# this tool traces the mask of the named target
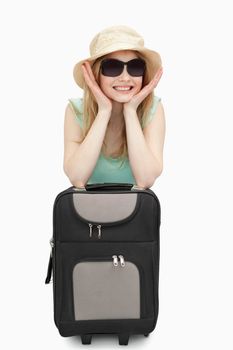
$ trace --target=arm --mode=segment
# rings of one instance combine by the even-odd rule
[[[64,156],[63,169],[73,186],[79,187],[83,187],[86,183],[91,175],[97,162],[101,149],[107,127],[110,117],[110,113],[100,112],[97,115],[88,133],[82,142],[82,130],[75,120],[75,115],[69,104],[68,104],[65,111],[64,134]]]
[[[165,123],[164,110],[161,102],[160,102],[152,119],[146,127],[142,130],[137,114],[134,110],[126,111],[124,115],[125,119],[127,140],[129,159],[134,177],[138,186],[148,188],[152,186],[156,178],[162,173],[163,165],[163,149],[165,133]]]

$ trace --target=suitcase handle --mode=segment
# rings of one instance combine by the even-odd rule
[[[102,189],[105,190],[128,190],[126,191],[133,190],[144,190],[146,189],[133,184],[127,183],[98,183],[94,184],[87,184],[86,186],[82,187],[77,187],[73,186],[74,190],[79,191],[93,191],[97,190],[97,191]]]

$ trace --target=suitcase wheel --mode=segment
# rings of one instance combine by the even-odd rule
[[[147,337],[149,336],[149,333],[145,333],[144,336]]]
[[[91,344],[92,336],[92,334],[82,334],[81,337],[82,344]]]
[[[120,333],[122,334],[118,334],[119,340],[119,345],[128,345],[129,338],[130,334],[126,333]]]

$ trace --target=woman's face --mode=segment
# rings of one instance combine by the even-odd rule
[[[123,103],[129,102],[131,98],[141,90],[143,78],[142,76],[138,77],[130,76],[127,71],[127,67],[124,65],[124,70],[119,76],[113,77],[104,76],[103,74],[100,74],[100,86],[105,95],[111,99],[118,102]],[[130,60],[138,57],[135,51],[131,50],[121,50],[109,54],[104,58],[114,58],[126,62]],[[129,85],[134,87],[128,91],[123,91],[117,90],[113,87],[119,86],[123,87],[124,86],[129,86]]]

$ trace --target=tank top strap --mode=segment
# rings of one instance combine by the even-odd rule
[[[68,100],[73,111],[74,111],[75,115],[75,120],[76,120],[82,129],[83,125],[83,99],[81,98],[69,98]]]
[[[143,122],[142,121],[142,126],[143,128],[148,125],[150,121],[154,118],[156,110],[157,110],[158,103],[161,101],[161,97],[154,95],[153,100],[153,102],[146,119],[143,124]]]

